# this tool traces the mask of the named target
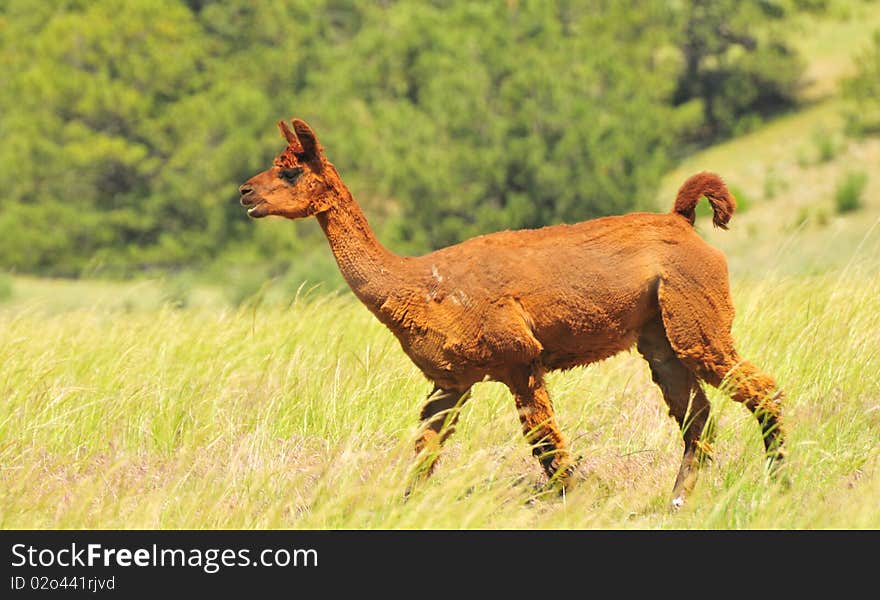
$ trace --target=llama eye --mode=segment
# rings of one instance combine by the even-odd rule
[[[296,182],[303,173],[303,169],[299,167],[294,168],[289,168],[281,170],[279,174],[279,177],[292,184]]]

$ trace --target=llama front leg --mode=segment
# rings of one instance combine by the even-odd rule
[[[421,420],[422,426],[420,434],[415,443],[416,454],[419,461],[418,470],[421,475],[426,477],[431,474],[438,459],[442,444],[454,431],[461,407],[468,399],[470,395],[470,389],[460,390],[447,390],[435,387],[429,395],[421,413]]]
[[[514,396],[517,409],[526,441],[532,446],[532,453],[539,461],[551,482],[558,482],[565,486],[573,471],[572,461],[563,436],[555,422],[552,404],[543,379],[543,370],[536,365],[512,372],[507,384]]]

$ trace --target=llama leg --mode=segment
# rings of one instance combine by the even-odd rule
[[[726,278],[709,280],[714,271],[726,273],[726,268],[717,267],[692,271],[687,279],[670,273],[659,283],[658,296],[664,326],[670,343],[679,359],[700,379],[716,387],[728,390],[733,399],[746,405],[760,422],[766,453],[775,468],[783,457],[784,434],[781,413],[781,394],[772,378],[738,356],[730,333],[734,313]]]
[[[638,340],[638,349],[649,364],[653,380],[660,388],[671,414],[679,424],[684,442],[684,452],[680,468],[674,484],[672,506],[677,509],[681,506],[694,487],[699,467],[706,457],[705,450],[704,435],[710,410],[710,405],[695,375],[676,357],[660,322],[653,322],[644,328]]]
[[[446,390],[436,387],[429,395],[421,413],[422,430],[415,444],[416,453],[420,460],[419,469],[425,477],[430,475],[438,459],[441,445],[453,432],[459,415],[459,409],[469,397],[470,393],[469,388],[463,391],[457,390]]]
[[[507,384],[514,396],[524,435],[528,443],[532,445],[532,453],[538,459],[549,479],[565,485],[573,471],[572,461],[563,436],[555,423],[552,404],[543,380],[543,370],[534,365],[512,373]]]
[[[753,414],[761,426],[763,441],[767,458],[771,461],[771,469],[776,470],[784,457],[784,431],[781,412],[782,393],[772,377],[762,372],[751,363],[742,359],[734,353],[727,362],[714,368],[705,379],[712,384],[728,391],[735,401],[743,403]]]

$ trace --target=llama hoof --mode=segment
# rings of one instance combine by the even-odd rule
[[[765,458],[765,469],[771,477],[777,476],[780,472],[785,464],[785,455],[781,453]]]
[[[403,502],[406,502],[410,500],[410,498],[416,494],[422,481],[411,481],[413,482],[408,483],[402,495]]]
[[[567,459],[563,459],[558,456],[553,458],[552,462],[544,466],[548,479],[547,486],[559,486],[564,488],[568,486],[575,472],[576,464]]]
[[[531,489],[532,493],[524,504],[531,505],[536,505],[538,501],[558,496],[562,496],[565,492],[564,486],[557,480],[553,479],[547,479],[547,480],[536,482],[531,485]]]
[[[561,471],[551,478],[548,479],[542,486],[545,493],[549,494],[554,493],[560,497],[564,497],[572,485],[571,474],[567,468],[564,473]]]
[[[684,496],[676,496],[671,502],[671,507],[673,511],[678,511],[684,504]]]

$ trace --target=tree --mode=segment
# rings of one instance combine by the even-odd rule
[[[502,228],[536,227],[562,221],[575,221],[634,208],[672,162],[675,143],[673,109],[667,104],[674,82],[671,65],[654,57],[652,44],[668,35],[669,16],[634,9],[635,4],[598,3],[579,8],[540,2],[511,5],[450,3],[442,8],[428,4],[401,2],[367,12],[363,29],[333,60],[336,69],[315,74],[315,89],[326,104],[341,106],[325,138],[331,155],[358,175],[355,192],[362,182],[391,200],[389,225],[401,248],[415,251],[447,245],[473,235]],[[343,144],[334,130],[346,136]]]
[[[795,104],[799,81],[803,68],[800,58],[785,42],[773,25],[787,14],[786,4],[770,0],[689,0],[681,5],[677,41],[683,64],[673,102],[679,105],[695,100],[700,101],[703,118],[702,127],[695,132],[695,138],[707,140],[728,136],[747,127],[755,120]]]
[[[324,249],[315,223],[251,226],[237,202],[239,184],[266,166],[283,146],[273,123],[296,115],[310,121],[384,240],[400,252],[419,253],[489,231],[570,222],[649,206],[661,175],[688,150],[688,142],[727,134],[791,99],[798,64],[773,29],[777,19],[768,0],[669,3],[632,0],[473,2],[446,0],[363,3],[352,0],[280,0],[264,4],[243,0],[45,0],[8,0],[0,5],[0,53],[5,83],[0,89],[0,178],[6,185],[6,201],[0,204],[0,268],[56,275],[130,275],[146,269],[174,269],[247,256],[278,273],[290,268],[313,274],[321,269],[292,259],[293,251]]]

